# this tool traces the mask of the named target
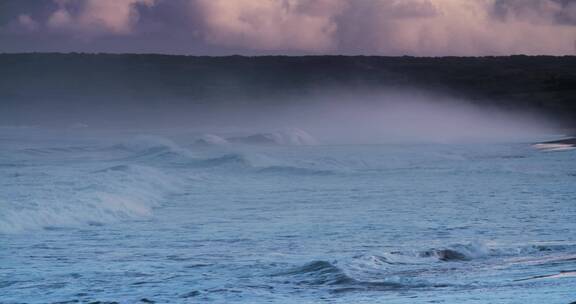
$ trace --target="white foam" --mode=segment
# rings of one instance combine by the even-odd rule
[[[539,150],[547,152],[562,151],[567,151],[576,149],[574,145],[570,144],[552,143],[542,143],[540,144],[534,144],[533,147]]]

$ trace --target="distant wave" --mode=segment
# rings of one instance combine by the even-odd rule
[[[154,136],[137,136],[131,140],[118,144],[114,145],[112,149],[122,150],[126,152],[130,152],[128,159],[133,160],[147,160],[156,161],[161,160],[186,161],[195,157],[191,151],[183,148],[171,140],[162,137]]]
[[[184,148],[169,139],[157,136],[141,135],[133,138],[116,144],[100,146],[81,146],[39,147],[21,149],[17,152],[31,156],[47,156],[53,154],[58,157],[62,157],[66,153],[70,154],[70,157],[76,158],[86,156],[86,153],[98,153],[97,157],[104,157],[100,160],[120,158],[127,160],[168,160],[189,159],[194,158],[192,151]]]
[[[128,152],[123,159],[127,161],[135,161],[146,164],[150,162],[157,164],[164,162],[172,162],[189,167],[202,168],[222,168],[251,169],[258,173],[277,174],[320,175],[326,175],[338,173],[334,168],[326,168],[308,163],[304,164],[299,164],[271,157],[265,154],[251,151],[231,151],[223,153],[221,148],[213,151],[221,154],[213,157],[207,156],[201,157],[195,154],[191,151],[182,147],[170,140],[165,138],[154,136],[139,136],[131,140],[112,146],[112,149]],[[201,138],[219,141],[211,136],[204,136]],[[224,149],[230,149],[230,146]]]
[[[231,152],[226,154],[212,158],[198,159],[194,162],[192,164],[199,167],[210,167],[233,166],[237,166],[247,168],[256,168],[269,166],[277,163],[277,160],[258,153],[238,152]]]
[[[123,149],[134,152],[146,151],[152,149],[158,149],[179,150],[182,148],[176,144],[176,143],[166,138],[157,136],[149,135],[140,135],[128,140],[127,140],[114,146],[115,148]]]
[[[195,142],[195,144],[204,145],[217,145],[215,146],[221,145],[225,145],[229,143],[225,138],[216,135],[210,134],[205,134],[198,138]]]
[[[296,128],[288,128],[271,132],[266,132],[235,136],[226,138],[222,136],[211,134],[205,134],[199,137],[194,143],[198,145],[211,146],[218,146],[232,144],[263,145],[301,146],[308,145],[317,145],[318,141],[314,137],[304,130]]]
[[[255,173],[284,175],[331,175],[341,172],[333,169],[319,167],[309,166],[308,167],[303,164],[291,163],[288,161],[276,159],[260,153],[240,152],[232,152],[218,157],[203,159],[199,159],[189,163],[192,166],[206,168],[211,168],[224,167],[229,168],[234,167],[242,169],[254,170]]]
[[[260,133],[249,135],[250,136],[232,137],[227,139],[229,142],[246,144],[269,145],[291,145],[295,146],[304,145],[314,145],[318,144],[318,141],[308,133],[303,130],[295,128],[291,128],[269,133]]]
[[[146,164],[157,164],[168,162],[194,168],[223,168],[250,169],[257,173],[278,174],[321,175],[327,175],[337,173],[332,163],[326,168],[309,162],[300,164],[271,157],[265,154],[244,150],[240,147],[215,147],[214,156],[206,155],[202,157],[168,139],[156,136],[139,136],[131,140],[111,146],[111,149],[129,153],[123,155],[121,160]],[[276,144],[311,144],[316,142],[303,131],[290,129],[290,131],[277,132],[273,141]],[[200,145],[222,146],[228,143],[227,139],[214,135],[204,135],[194,143]],[[202,150],[206,152],[212,150]]]

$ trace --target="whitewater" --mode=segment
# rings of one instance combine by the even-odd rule
[[[81,129],[48,131],[30,127],[0,127],[0,303],[441,303],[533,303],[566,304],[576,301],[576,150],[541,151],[532,147],[533,140],[490,143],[436,143],[328,144],[299,129],[243,134],[194,133],[186,130],[172,131],[89,133]]]

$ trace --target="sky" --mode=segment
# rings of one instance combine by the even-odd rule
[[[349,55],[474,56],[519,54],[536,55],[576,55],[576,0],[0,0],[0,52],[66,52],[151,53],[201,55],[317,55],[328,54]]]

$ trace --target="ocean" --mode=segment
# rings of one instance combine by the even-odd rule
[[[219,136],[167,131],[96,134],[77,129],[56,132],[27,127],[0,129],[0,303],[436,303],[532,303],[567,304],[576,301],[576,150],[542,152],[530,145],[533,141],[462,143],[323,144],[302,133],[240,137],[227,140]]]

